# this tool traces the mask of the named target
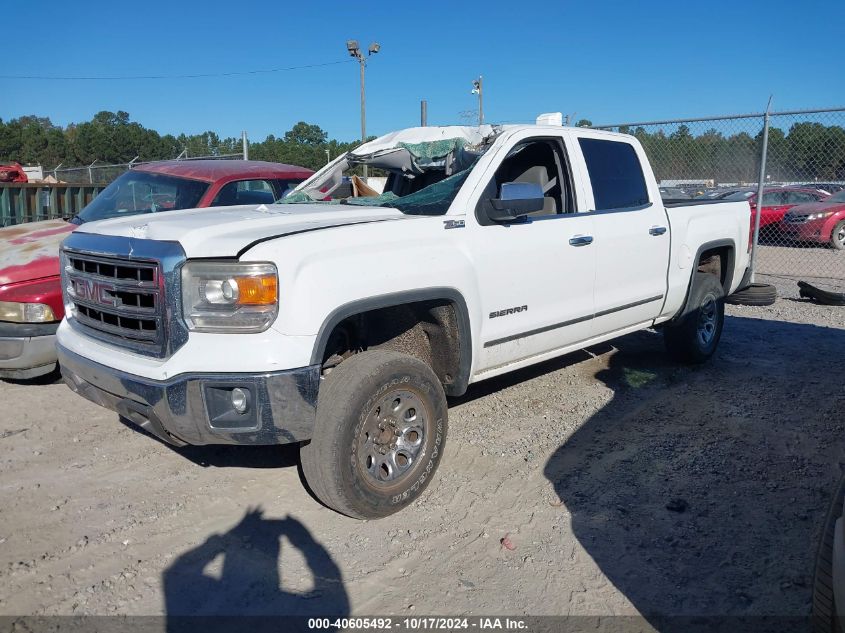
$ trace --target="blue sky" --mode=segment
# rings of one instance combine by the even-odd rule
[[[791,2],[785,1],[635,2],[587,1],[507,2],[334,2],[172,1],[16,3],[4,31],[4,74],[85,76],[213,73],[325,63],[346,60],[345,40],[378,41],[383,49],[367,66],[367,132],[374,135],[419,123],[419,100],[428,99],[429,124],[461,123],[460,112],[476,108],[470,80],[482,73],[485,84],[485,114],[488,122],[532,121],[539,112],[560,111],[604,123],[761,111],[772,92],[776,110],[845,105],[842,43],[845,5],[842,0]],[[58,124],[87,120],[99,110],[126,110],[135,121],[164,133],[215,131],[224,136],[236,136],[244,128],[255,141],[283,133],[299,120],[318,124],[336,139],[351,140],[360,135],[358,67],[352,62],[312,69],[224,78],[100,81],[61,81],[0,79],[0,116],[5,120],[25,114],[48,116]]]

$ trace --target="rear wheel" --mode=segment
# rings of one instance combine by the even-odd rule
[[[314,494],[326,505],[340,512],[356,518],[379,518],[398,511],[418,498],[430,481],[440,461],[447,430],[447,405],[442,386],[428,365],[416,358],[392,351],[376,350],[359,353],[342,362],[327,375],[320,389],[313,439],[300,450],[303,473]]]
[[[678,361],[691,363],[701,363],[710,358],[717,348],[724,322],[724,293],[719,279],[710,273],[696,272],[690,290],[687,312],[674,323],[667,325],[664,329],[664,340],[669,354]]]
[[[845,221],[839,221],[832,230],[830,243],[833,248],[837,250],[845,250]]]

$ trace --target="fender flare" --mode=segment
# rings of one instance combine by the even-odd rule
[[[337,307],[324,320],[318,332],[311,358],[311,365],[320,365],[331,333],[340,322],[353,315],[377,309],[424,301],[441,300],[454,304],[460,349],[458,370],[452,383],[443,387],[448,396],[459,396],[464,394],[469,383],[472,359],[472,336],[468,309],[463,295],[457,289],[446,287],[429,288],[403,291],[356,300]]]
[[[726,297],[729,293],[733,279],[736,257],[736,245],[733,239],[726,238],[703,243],[696,252],[694,260],[695,264],[692,268],[687,286],[685,298],[681,309],[672,319],[673,323],[689,313],[689,300],[695,273],[702,254],[706,251],[716,248],[729,247],[723,289]]]

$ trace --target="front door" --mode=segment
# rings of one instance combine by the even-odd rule
[[[483,311],[480,336],[483,346],[476,373],[500,370],[509,364],[555,351],[588,339],[592,330],[594,276],[596,257],[593,245],[593,218],[576,212],[570,169],[561,137],[516,139],[506,157],[489,179],[476,208],[477,222],[468,226],[475,234],[469,242],[478,277],[480,299]],[[489,221],[483,208],[489,198],[499,198],[502,184],[510,182],[534,183],[541,186],[545,195],[544,209],[516,221],[505,223]]]

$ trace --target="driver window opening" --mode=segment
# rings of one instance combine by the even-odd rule
[[[482,195],[481,205],[489,204],[489,199],[500,198],[503,183],[527,183],[539,185],[543,192],[544,199],[543,210],[527,213],[526,217],[536,217],[555,216],[574,212],[574,207],[567,167],[558,143],[550,140],[541,140],[519,144],[512,149],[499,167]],[[482,208],[478,214],[479,223],[492,224]]]

